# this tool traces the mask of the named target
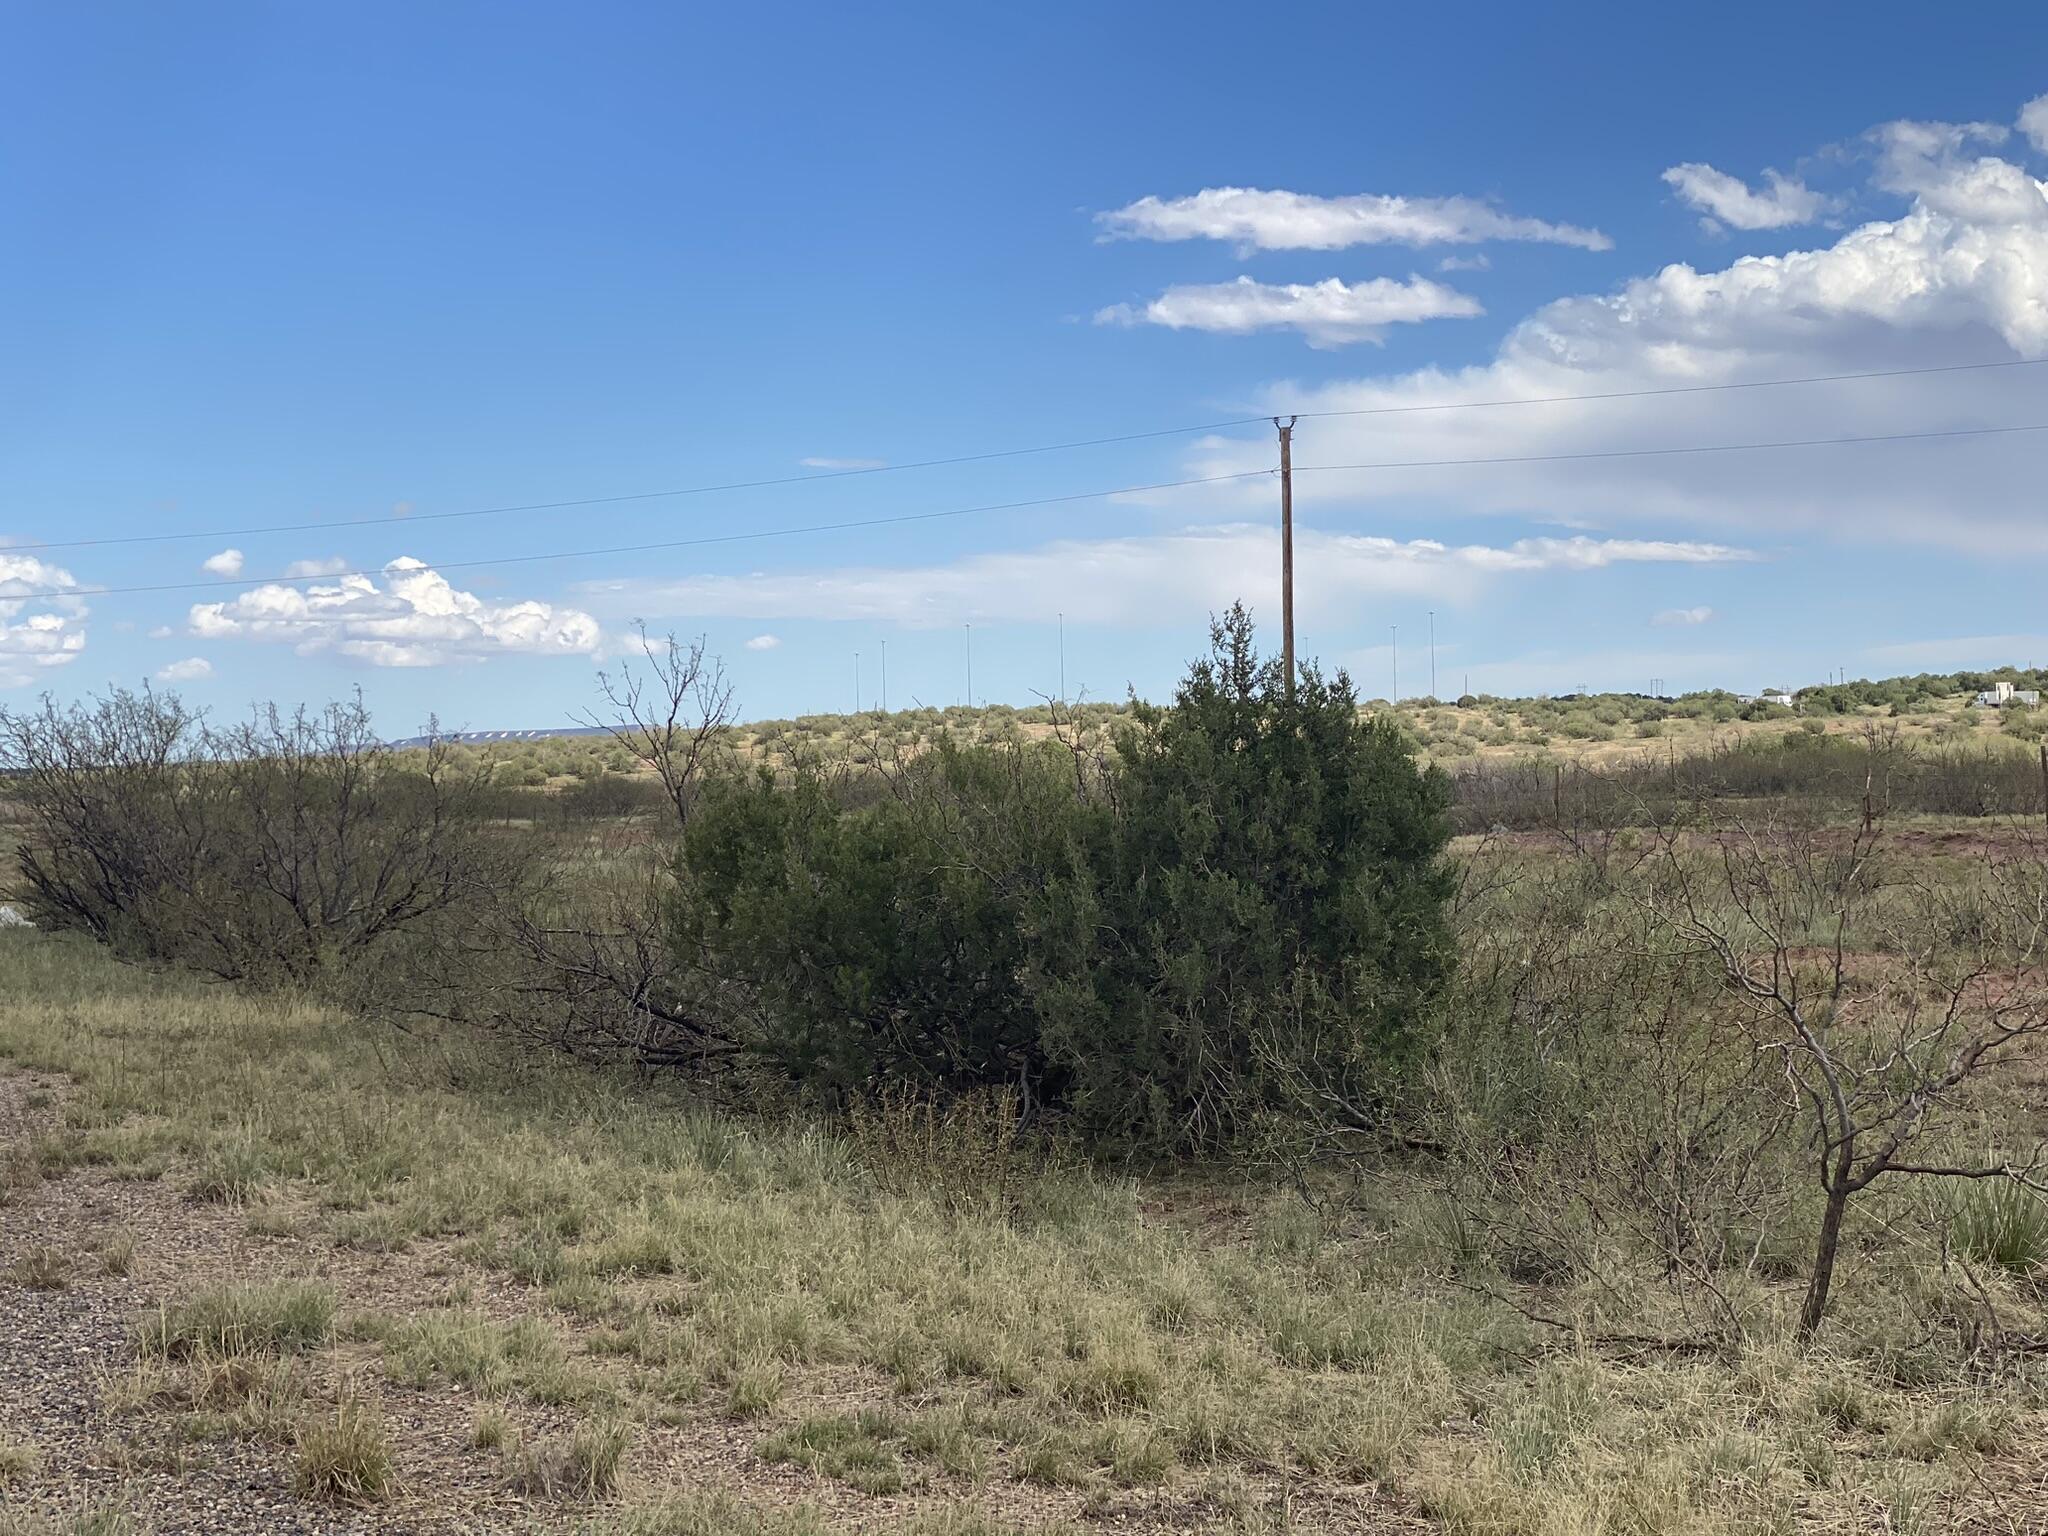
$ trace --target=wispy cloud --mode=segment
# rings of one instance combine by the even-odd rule
[[[1725,226],[1746,231],[1767,230],[1812,223],[1838,207],[1836,200],[1807,187],[1801,180],[1767,169],[1763,189],[1753,189],[1740,179],[1704,163],[1688,162],[1664,170],[1661,179],[1672,186],[1681,200],[1707,216],[1702,222],[1714,228]]]
[[[1688,608],[1663,610],[1653,616],[1652,623],[1661,627],[1682,627],[1703,625],[1715,617],[1715,610],[1707,606],[1696,606]]]
[[[1032,550],[974,555],[940,564],[698,576],[681,580],[590,582],[578,588],[587,601],[638,614],[765,619],[866,620],[925,627],[963,622],[1036,621],[1062,610],[1074,622],[1144,627],[1185,624],[1241,598],[1262,607],[1277,607],[1278,534],[1266,525],[1227,525],[1158,535],[1054,542]],[[1471,596],[1496,579],[1525,573],[1586,571],[1633,564],[1716,564],[1756,559],[1751,551],[1698,541],[1532,537],[1497,546],[1411,541],[1303,529],[1296,534],[1297,604],[1303,614],[1342,615],[1360,598],[1388,594]]]
[[[1334,278],[1311,284],[1268,285],[1242,275],[1231,283],[1175,286],[1140,308],[1118,304],[1096,312],[1097,324],[1137,325],[1142,324],[1234,334],[1284,328],[1299,332],[1313,345],[1326,347],[1382,340],[1386,326],[1442,318],[1470,318],[1484,313],[1476,299],[1418,275],[1405,282],[1381,277],[1351,285]]]
[[[200,680],[212,675],[213,668],[210,662],[202,657],[190,657],[167,664],[155,673],[156,680],[168,682],[182,682]]]
[[[236,548],[226,548],[202,561],[202,569],[217,576],[232,577],[239,575],[243,568],[245,559],[243,552]]]
[[[1612,240],[1598,230],[1508,214],[1488,203],[1468,197],[1411,197],[1365,194],[1329,197],[1286,191],[1223,186],[1176,198],[1146,197],[1096,216],[1105,238],[1168,241],[1203,239],[1232,242],[1242,250],[1335,250],[1364,245],[1392,244],[1416,247],[1501,240],[1553,243],[1597,251],[1611,249]]]
[[[287,565],[283,574],[287,579],[297,579],[337,575],[348,568],[349,562],[342,556],[331,556],[296,560]]]
[[[887,467],[887,461],[875,458],[809,456],[798,460],[802,467],[826,471],[846,471],[883,469]]]
[[[750,651],[766,651],[778,648],[781,642],[779,637],[771,633],[763,633],[746,640],[744,648]]]

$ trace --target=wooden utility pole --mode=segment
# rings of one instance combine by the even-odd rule
[[[1272,420],[1278,431],[1281,503],[1282,606],[1283,656],[1287,695],[1291,701],[1294,693],[1296,673],[1293,604],[1293,551],[1291,505],[1291,436],[1297,417],[1290,416],[1285,424],[1277,416]]]

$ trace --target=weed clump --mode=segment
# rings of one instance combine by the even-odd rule
[[[218,1356],[305,1353],[324,1345],[332,1333],[336,1300],[328,1289],[300,1281],[211,1288],[180,1302],[166,1302],[137,1325],[137,1345],[145,1356],[182,1360],[203,1352]]]
[[[298,1426],[293,1471],[295,1487],[303,1496],[343,1503],[368,1503],[386,1498],[397,1486],[392,1449],[385,1423],[374,1407],[351,1397],[344,1397],[331,1412],[311,1416]]]

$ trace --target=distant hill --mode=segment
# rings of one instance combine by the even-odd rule
[[[539,741],[553,738],[602,736],[610,734],[605,728],[583,726],[552,728],[447,732],[434,739],[423,735],[393,741],[389,744],[395,748],[421,747],[434,740],[467,744],[516,741]]]

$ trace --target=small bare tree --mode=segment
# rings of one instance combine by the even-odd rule
[[[678,828],[686,824],[696,790],[730,735],[734,712],[732,687],[718,658],[707,654],[704,636],[684,644],[672,633],[655,641],[642,624],[636,626],[645,672],[626,661],[616,673],[601,671],[597,678],[608,709],[581,717],[586,724],[605,731],[627,752],[657,776],[673,808]]]
[[[463,941],[477,962],[456,985],[444,987],[426,1009],[484,1022],[495,1029],[582,1054],[620,1056],[650,1067],[699,1067],[732,1053],[733,1039],[690,1004],[690,988],[705,979],[686,975],[662,926],[676,874],[676,847],[704,781],[729,751],[734,709],[732,686],[703,639],[654,638],[638,629],[642,665],[599,674],[606,709],[583,718],[606,733],[659,781],[673,821],[650,839],[643,830],[615,826],[586,858],[499,891],[488,927]]]
[[[1873,796],[1852,827],[1832,827],[1781,815],[1692,831],[1663,828],[1652,852],[1647,907],[1681,943],[1710,958],[1754,1047],[1773,1056],[1806,1115],[1810,1154],[1824,1202],[1797,1331],[1803,1341],[1818,1334],[1827,1313],[1845,1219],[1855,1196],[1889,1174],[2032,1181],[2042,1159],[1957,1158],[1944,1151],[1942,1128],[1972,1083],[2048,1028],[2048,981],[2040,971],[2048,935],[2048,891],[2040,847],[2021,834],[1962,882],[1886,878],[1884,808]]]

